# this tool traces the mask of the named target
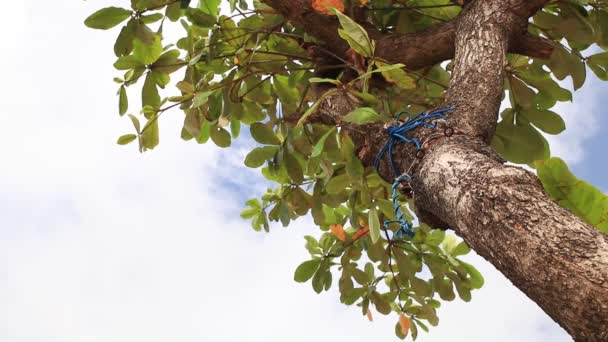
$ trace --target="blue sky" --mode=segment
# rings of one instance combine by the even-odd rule
[[[245,168],[242,162],[248,143],[245,139],[227,152],[209,145],[201,146],[178,139],[183,113],[172,112],[163,117],[160,148],[140,156],[134,147],[116,147],[115,138],[131,129],[129,121],[117,117],[112,48],[114,32],[88,31],[81,23],[86,16],[100,7],[122,3],[118,0],[89,1],[17,2],[7,3],[9,15],[0,22],[0,42],[7,51],[0,55],[4,77],[0,92],[3,104],[0,120],[0,296],[0,340],[9,342],[154,341],[298,341],[347,339],[351,341],[392,340],[396,317],[385,318],[376,313],[374,323],[367,322],[356,307],[341,306],[335,290],[317,296],[307,284],[296,284],[292,279],[294,268],[307,257],[302,236],[316,233],[310,219],[300,220],[288,228],[273,225],[271,234],[256,233],[238,216],[246,196],[262,193],[266,186],[256,171]],[[571,341],[569,337],[520,291],[482,259],[472,254],[466,259],[483,271],[487,286],[473,294],[472,303],[448,302],[440,309],[440,326],[421,336],[420,341]],[[560,137],[551,139],[554,153],[566,159],[577,174],[607,191],[608,183],[604,176],[606,141],[602,131],[608,127],[602,96],[608,88],[589,74],[590,81],[572,103],[560,105],[569,129]]]

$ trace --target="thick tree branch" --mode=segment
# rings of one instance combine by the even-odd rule
[[[543,1],[523,1],[478,0],[471,3],[463,12],[457,28],[455,65],[447,100],[456,105],[456,111],[450,115],[451,125],[465,134],[439,140],[419,163],[414,188],[416,204],[448,224],[479,254],[487,259],[578,341],[608,341],[608,236],[604,235],[549,199],[535,176],[519,168],[503,165],[486,144],[493,137],[503,87],[505,62],[507,47],[527,23],[527,18],[542,6]]]
[[[546,38],[526,33],[522,35],[517,39],[514,39],[511,43],[510,52],[534,58],[545,59],[549,59],[554,49],[554,43],[550,40]]]
[[[369,33],[376,42],[376,56],[393,63],[404,63],[409,69],[414,70],[433,65],[453,58],[455,51],[455,33],[460,17],[454,20],[434,26],[426,30],[418,32],[405,34],[384,34],[371,29]],[[305,30],[306,32],[324,42],[324,47],[344,59],[349,47],[347,43],[337,35],[339,25],[335,17],[325,15],[314,10],[311,6],[311,0],[262,0],[267,4],[275,9],[295,25]],[[545,39],[541,37],[535,37],[525,32],[525,26],[520,32],[522,38],[514,40],[512,46],[508,46],[508,51],[536,58],[548,58],[552,51],[552,45]],[[546,2],[533,0],[528,3],[519,3],[511,7],[512,14],[527,18]]]
[[[432,209],[433,213],[447,223],[480,255],[489,261],[558,323],[577,341],[600,342],[608,341],[608,236],[603,234],[548,198],[534,175],[517,167],[507,166],[488,156],[487,147],[464,136],[454,136],[432,150],[425,158],[417,175],[419,181],[415,183],[416,205]]]

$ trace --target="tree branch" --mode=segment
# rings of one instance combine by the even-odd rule
[[[576,342],[608,342],[608,236],[587,224],[570,212],[548,198],[538,180],[533,174],[517,167],[507,166],[487,155],[492,153],[484,145],[465,136],[454,136],[432,150],[425,159],[417,175],[419,181],[414,184],[415,201],[417,206],[433,209],[433,213],[448,224],[480,255],[490,262],[572,336]]]
[[[414,70],[433,65],[453,58],[455,51],[455,33],[460,17],[451,21],[433,26],[426,30],[407,34],[386,34],[370,29],[369,34],[376,42],[376,56],[392,63],[403,63],[410,69]],[[310,0],[263,0],[263,2],[272,7],[295,25],[302,28],[309,34],[324,42],[324,46],[333,53],[342,58],[346,58],[346,52],[349,48],[348,44],[337,35],[339,24],[335,17],[319,13],[312,8]],[[553,50],[547,39],[526,34],[525,27],[521,32],[523,39],[516,39],[508,51],[536,58],[548,58]],[[513,12],[527,18],[547,1],[532,0],[527,3],[521,1],[511,7]]]

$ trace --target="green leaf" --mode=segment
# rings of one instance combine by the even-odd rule
[[[380,223],[377,211],[375,207],[372,207],[369,211],[368,219],[369,225],[370,235],[372,242],[372,243],[376,243],[380,238],[381,229],[380,224]]]
[[[434,229],[436,230],[433,230],[426,236],[425,240],[425,244],[433,246],[438,246],[442,243],[444,239],[446,234],[444,230]]]
[[[142,89],[142,106],[150,106],[154,108],[160,108],[161,100],[156,83],[154,80],[151,72],[149,72],[145,80],[144,85]]]
[[[554,29],[554,31],[566,38],[569,42],[574,42],[578,44],[591,44],[594,40],[594,28],[589,21],[586,14],[583,16],[575,4],[564,2],[559,4],[561,22]]]
[[[512,115],[510,120],[504,119],[498,123],[495,136],[492,144],[501,155],[506,159],[514,163],[529,164],[537,160],[541,160],[546,159],[548,152],[545,138],[533,127],[528,123],[523,123],[513,124]]]
[[[295,111],[299,103],[300,99],[299,93],[297,88],[289,84],[289,76],[279,75],[275,75],[273,85],[280,100],[283,105],[287,110],[289,112]]]
[[[342,27],[338,32],[341,37],[346,40],[353,50],[354,50],[359,54],[365,57],[372,57],[374,53],[375,45],[368,35],[364,28],[359,25],[352,19],[334,8],[333,11],[338,18]]]
[[[153,40],[149,44],[144,42],[139,39],[135,39],[133,42],[133,58],[142,64],[147,65],[154,63],[159,58],[161,54],[163,49],[160,35],[154,35]]]
[[[132,122],[137,133],[139,134],[140,132],[140,123],[138,119],[138,118],[131,114],[128,114],[128,115]]]
[[[150,68],[154,71],[164,74],[170,74],[178,70],[185,65],[184,61],[179,59],[180,51],[174,49],[165,52],[152,64]]]
[[[128,108],[128,100],[126,90],[124,85],[120,87],[119,92],[119,113],[121,116],[125,114],[127,112]]]
[[[573,86],[575,90],[579,89],[584,84],[586,77],[586,70],[585,65],[580,57],[566,50],[560,46],[556,46],[552,54],[548,65],[551,69],[558,80],[562,80],[569,75],[572,77]]]
[[[325,189],[328,194],[338,194],[344,192],[344,191],[351,183],[348,174],[344,173],[342,173],[331,178],[327,184],[326,185]]]
[[[437,277],[435,277],[432,281],[434,286],[436,290],[439,294],[441,299],[448,301],[451,301],[455,299],[455,294],[453,290],[453,284],[451,280]]]
[[[142,148],[143,151],[150,149],[154,149],[159,143],[159,130],[158,121],[156,115],[148,121],[142,132],[141,138]]]
[[[137,135],[133,134],[127,134],[118,138],[117,143],[120,145],[126,145],[130,143],[136,139],[137,137]]]
[[[520,107],[528,108],[533,105],[533,99],[535,94],[533,90],[520,80],[514,77],[509,77],[510,91],[515,101],[515,104],[522,106]]]
[[[211,140],[219,147],[224,148],[229,147],[231,144],[231,138],[230,133],[226,130],[220,127],[216,126],[216,127],[211,128],[210,133]]]
[[[527,118],[532,124],[548,134],[559,134],[565,130],[565,123],[561,116],[554,112],[549,110],[544,110],[531,108],[522,110],[521,114]]]
[[[370,296],[371,301],[373,302],[378,312],[382,313],[382,314],[386,315],[390,314],[392,310],[388,301],[376,291],[373,291]]]
[[[341,83],[339,80],[327,78],[323,78],[311,77],[313,78],[309,78],[309,82],[312,83],[331,83],[336,85],[340,85]]]
[[[321,254],[321,250],[318,242],[314,237],[310,236],[305,236],[306,242],[305,247],[309,252],[311,255],[316,254]]]
[[[165,16],[161,13],[153,13],[155,14],[145,15],[141,16],[140,21],[145,24],[150,24],[158,21],[162,19]]]
[[[120,34],[118,36],[114,46],[114,52],[117,57],[126,56],[130,54],[133,49],[133,41],[135,37],[136,21],[132,18],[121,30]]]
[[[273,158],[276,154],[279,149],[279,146],[265,146],[263,147],[255,148],[247,155],[244,162],[247,167],[253,168],[257,168],[263,165],[265,161]]]
[[[255,217],[260,214],[261,210],[258,208],[246,208],[240,213],[240,217],[244,219],[251,219]]]
[[[162,7],[166,5],[171,1],[169,0],[131,0],[132,6],[134,9],[139,10],[151,10],[157,8]]]
[[[552,158],[546,161],[536,163],[537,171],[539,177],[547,193],[562,206],[569,209],[576,215],[588,223],[594,226],[601,231],[608,233],[608,197],[601,191],[585,181],[579,179],[572,174],[565,163],[560,158]]]
[[[468,254],[470,251],[470,249],[466,243],[467,242],[462,241],[452,250],[450,254],[453,256],[457,256],[464,255]]]
[[[286,168],[288,175],[295,183],[299,184],[303,182],[303,174],[302,167],[298,159],[294,157],[292,153],[285,153],[284,158],[284,164]]]
[[[192,105],[193,109],[194,108],[200,107],[208,102],[209,97],[214,93],[209,91],[205,91],[203,92],[197,92],[194,97]]]
[[[587,63],[589,67],[596,75],[600,79],[604,81],[608,81],[608,52],[604,52],[592,55],[588,59]],[[608,21],[608,13],[606,18]]]
[[[123,70],[134,69],[140,67],[144,67],[144,65],[140,62],[135,59],[132,55],[127,56],[119,57],[117,61],[114,63],[114,67],[118,70]]]
[[[223,0],[202,0],[204,1],[200,1],[198,6],[203,12],[208,14],[216,18],[218,14],[220,9],[220,4]]]
[[[108,7],[97,11],[88,17],[84,22],[87,27],[95,29],[101,29],[105,30],[113,27],[119,24],[131,16],[132,11],[123,8],[115,7]]]
[[[306,261],[299,265],[296,270],[294,276],[294,281],[301,283],[305,282],[312,278],[315,273],[319,267],[320,263],[321,263],[321,259],[315,259]]]
[[[312,152],[311,157],[317,157],[321,155],[323,151],[325,144],[326,141],[329,136],[336,131],[337,127],[334,127],[326,132],[319,140],[315,145]]]
[[[254,140],[262,144],[273,145],[280,145],[281,142],[276,135],[272,129],[272,128],[265,124],[259,123],[253,123],[250,127],[250,131],[252,136]]]
[[[412,89],[416,88],[416,83],[414,79],[408,75],[402,68],[405,65],[401,64],[396,64],[392,65],[378,61],[374,61],[375,65],[379,68],[373,71],[376,72],[381,72],[384,78],[389,82],[394,84],[398,87],[404,89]]]
[[[343,121],[354,123],[360,125],[377,122],[382,120],[382,118],[373,108],[367,107],[360,107],[343,117]]]
[[[465,268],[469,274],[470,276],[471,288],[475,289],[479,289],[483,286],[484,282],[484,279],[480,272],[473,266],[467,263],[461,261],[461,263]]]
[[[217,21],[215,17],[202,11],[202,10],[195,8],[188,8],[186,11],[186,15],[189,21],[195,25],[204,28],[210,28],[215,25]]]
[[[410,279],[411,286],[413,291],[419,296],[427,297],[432,295],[432,288],[430,284],[426,281],[418,278],[414,277]]]

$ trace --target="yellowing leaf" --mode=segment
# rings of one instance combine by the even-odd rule
[[[372,243],[376,243],[380,238],[380,229],[381,231],[379,219],[377,211],[375,207],[372,207],[369,211],[369,217],[368,222],[369,220],[370,234],[372,242]]]
[[[538,175],[546,192],[562,206],[569,209],[576,215],[597,228],[601,231],[608,233],[608,197],[604,192],[590,184],[574,176],[563,160],[554,157],[548,160],[536,163],[536,167],[538,171]]]
[[[329,226],[330,230],[340,241],[345,242],[346,240],[346,234],[341,224],[333,224]]]
[[[382,73],[383,77],[389,82],[394,84],[400,88],[405,89],[412,89],[416,88],[416,84],[415,80],[407,74],[404,70],[399,67],[391,67],[393,66],[376,60],[375,65],[379,68],[378,71]]]
[[[399,319],[399,323],[401,331],[403,335],[407,335],[409,331],[411,324],[411,320],[405,314],[401,313]]]
[[[377,122],[382,119],[380,115],[372,108],[368,107],[361,107],[356,109],[342,118],[343,121],[354,123],[360,125],[362,125]]]
[[[366,315],[369,321],[372,322],[373,320],[372,312],[368,309],[366,313]]]
[[[344,12],[345,8],[343,3],[342,0],[313,0],[312,3],[312,7],[317,11],[327,15],[334,15],[333,13],[329,8],[329,7],[333,7],[337,9],[338,11],[343,12]]]
[[[341,13],[336,9],[334,12],[338,18],[342,28],[338,30],[339,36],[344,39],[355,52],[364,57],[369,57],[373,56],[375,48],[375,42],[371,40],[365,29],[348,16]]]

